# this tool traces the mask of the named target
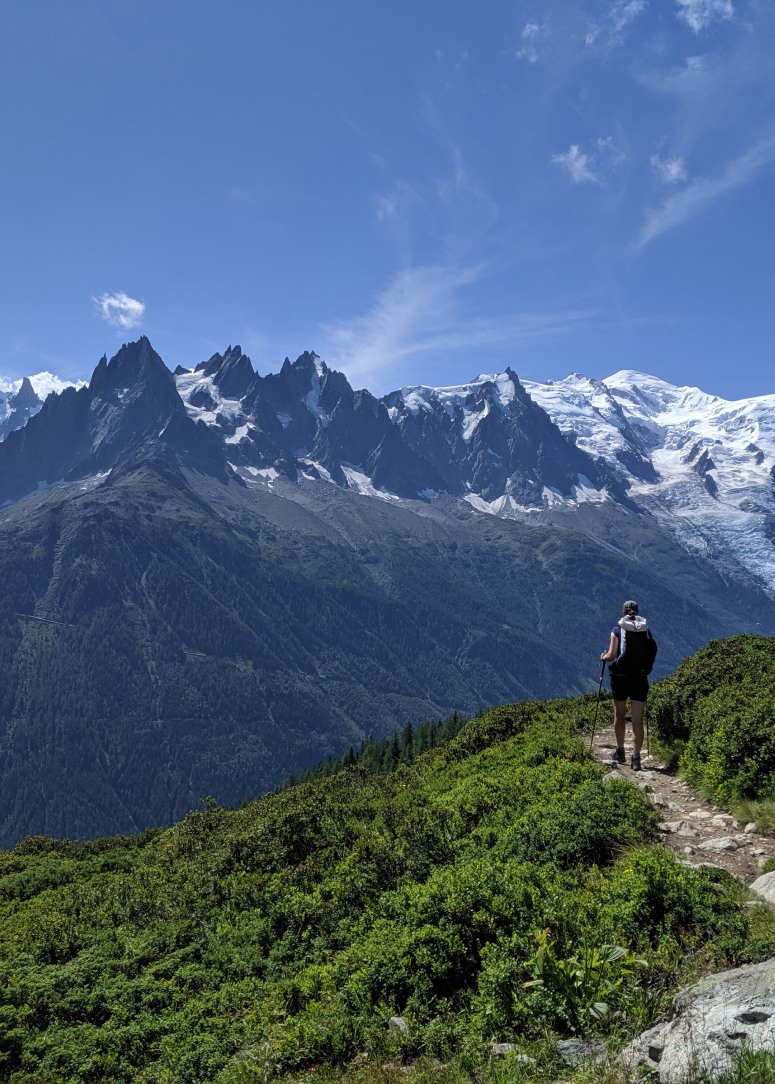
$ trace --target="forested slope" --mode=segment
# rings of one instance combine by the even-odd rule
[[[650,521],[619,518],[600,540],[567,529],[528,525],[421,504],[402,508],[330,486],[278,484],[275,491],[225,484],[150,453],[105,477],[52,489],[0,510],[0,842],[10,846],[28,833],[81,838],[172,823],[209,796],[228,806],[264,793],[307,766],[397,728],[521,698],[571,694],[596,685],[597,655],[589,641],[604,642],[623,590],[644,600],[660,641],[659,667],[668,667],[713,635],[739,629],[742,619],[768,620],[762,600],[738,595],[667,540]],[[691,610],[697,596],[709,600],[703,617]]]

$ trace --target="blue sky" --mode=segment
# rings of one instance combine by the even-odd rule
[[[630,367],[732,398],[773,392],[775,249],[775,4],[770,0],[556,0],[545,2],[484,0],[31,0],[3,6],[0,37],[1,247],[5,275],[0,298],[0,375],[14,377],[47,369],[67,378],[88,377],[100,356],[145,333],[169,365],[191,365],[238,341],[262,373],[309,348],[377,394],[408,383],[453,384],[509,365],[526,378],[544,381],[578,371],[597,378]]]

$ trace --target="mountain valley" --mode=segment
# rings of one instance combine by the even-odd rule
[[[403,389],[380,400],[351,386],[312,353],[260,377],[238,347],[172,375],[145,338],[99,363],[89,384],[57,394],[0,444],[0,574],[5,587],[0,614],[0,660],[5,678],[0,696],[0,840],[9,845],[25,835],[90,836],[172,823],[207,796],[232,806],[274,787],[294,771],[399,727],[459,711],[467,716],[506,700],[574,694],[597,686],[599,650],[623,597],[639,597],[661,643],[656,673],[664,673],[709,639],[742,631],[775,632],[775,607],[766,559],[772,459],[763,407],[756,453],[749,453],[746,495],[729,493],[742,468],[719,453],[697,448],[680,484],[668,485],[651,423],[626,421],[623,377],[600,409],[598,386],[576,393],[573,418],[563,388],[548,396],[509,372],[456,389]],[[687,451],[666,429],[664,448],[679,458]],[[726,526],[713,537],[707,528],[709,507]]]

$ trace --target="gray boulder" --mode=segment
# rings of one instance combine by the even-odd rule
[[[751,891],[755,893],[770,903],[775,903],[775,870],[762,875],[752,882],[749,887]]]
[[[730,852],[737,851],[742,845],[740,841],[734,837],[726,836],[727,837],[713,838],[699,844],[698,849],[711,852]]]
[[[565,1063],[575,1067],[589,1065],[601,1065],[607,1060],[608,1052],[606,1045],[600,1042],[577,1039],[558,1040],[556,1049],[559,1055]]]
[[[645,1032],[625,1048],[619,1059],[631,1073],[642,1067],[655,1071],[660,1084],[688,1084],[702,1073],[712,1079],[730,1071],[735,1053],[746,1047],[752,1049],[771,1049],[775,1043],[775,957],[760,964],[747,966],[710,976],[680,992],[674,999],[671,1019]]]

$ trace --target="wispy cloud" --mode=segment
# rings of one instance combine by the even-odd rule
[[[112,326],[127,330],[137,327],[142,321],[146,307],[144,303],[131,297],[122,291],[112,293],[104,293],[92,299],[95,306],[95,310],[99,316]]]
[[[697,34],[713,22],[732,19],[734,15],[734,8],[731,0],[676,0],[678,8],[678,17],[683,21]]]
[[[625,36],[625,30],[635,19],[642,12],[648,7],[647,0],[615,0],[601,22],[588,22],[583,41],[588,48],[594,45],[602,46],[605,51],[622,44]]]
[[[610,135],[596,138],[590,154],[583,152],[578,144],[572,144],[566,153],[552,155],[552,162],[564,170],[574,184],[590,183],[602,185],[606,183],[625,160],[626,156],[616,144]]]
[[[688,219],[704,210],[729,192],[750,182],[761,170],[775,161],[775,131],[760,140],[745,153],[729,163],[720,175],[714,178],[702,178],[695,181],[680,192],[669,198],[658,208],[649,213],[638,240],[637,248],[641,249],[658,236],[680,225]]]
[[[600,162],[608,171],[613,170],[626,160],[626,156],[615,143],[612,136],[606,136],[604,137],[599,137],[595,140],[596,152]]]
[[[539,54],[538,43],[542,32],[542,28],[539,24],[532,22],[527,22],[523,28],[521,35],[522,44],[516,51],[515,55],[517,59],[522,59],[535,64],[539,58]]]
[[[401,380],[405,361],[434,355],[448,359],[457,352],[510,347],[516,349],[524,342],[557,334],[591,315],[585,312],[511,314],[497,319],[466,316],[459,296],[465,289],[483,278],[485,271],[482,266],[459,267],[440,265],[429,265],[410,268],[397,273],[366,315],[323,326],[325,355],[329,363],[344,371],[352,382],[366,385],[373,391],[386,391]],[[472,357],[473,369],[481,361]]]
[[[684,159],[680,157],[675,157],[663,159],[659,154],[651,155],[650,162],[658,178],[662,183],[669,184],[676,184],[685,182],[687,178],[686,168]]]
[[[412,185],[400,180],[394,180],[390,190],[375,196],[375,210],[377,221],[381,223],[393,226],[398,223],[403,223],[421,201],[420,195]]]
[[[592,168],[592,158],[582,152],[577,144],[572,144],[566,153],[553,155],[551,160],[568,173],[573,183],[577,184],[586,183],[600,183],[600,179]]]
[[[618,34],[642,12],[648,6],[646,0],[618,0],[612,6],[609,11],[608,16],[612,23],[614,34]]]

